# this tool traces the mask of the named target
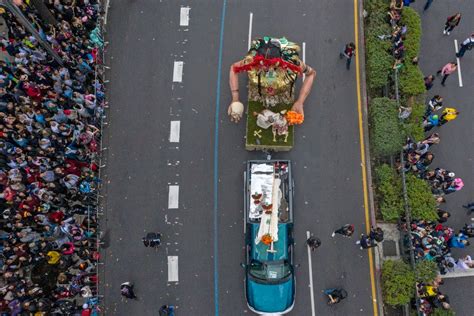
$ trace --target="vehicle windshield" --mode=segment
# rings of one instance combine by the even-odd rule
[[[252,260],[249,270],[250,275],[260,280],[269,281],[276,281],[288,277],[291,273],[291,268],[290,264],[286,261],[281,261],[263,262],[255,260]]]

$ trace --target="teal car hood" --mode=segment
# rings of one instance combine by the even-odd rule
[[[274,313],[279,312],[283,312],[290,308],[293,304],[294,298],[294,282],[291,276],[288,281],[278,284],[261,284],[249,279],[247,282],[247,297],[249,305],[257,312]]]

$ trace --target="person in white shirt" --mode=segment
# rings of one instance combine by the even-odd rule
[[[474,267],[474,262],[471,257],[471,256],[468,255],[463,258],[458,259],[456,264],[456,268],[460,270],[467,271]]]
[[[463,57],[466,50],[471,50],[474,46],[474,33],[472,33],[471,36],[464,40],[462,44],[458,53],[456,53],[456,55],[458,58],[462,58]]]

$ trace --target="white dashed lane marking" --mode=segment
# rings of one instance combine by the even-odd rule
[[[176,61],[174,62],[173,73],[173,82],[182,82],[183,69],[184,63],[183,61]]]
[[[189,26],[189,19],[190,7],[181,7],[180,14],[180,26]]]
[[[178,282],[179,280],[178,261],[178,256],[169,256],[167,257],[168,261],[168,282]]]
[[[252,38],[252,32],[253,18],[253,14],[254,13],[250,12],[249,21],[249,25],[248,42],[248,50],[250,50],[251,43],[252,39],[251,36]]]
[[[462,75],[461,70],[460,58],[457,57],[457,69],[458,73],[459,87],[463,87]],[[458,43],[456,39],[454,40],[455,50],[456,55],[459,52],[458,47]]]
[[[180,121],[171,121],[170,124],[170,134],[169,141],[172,143],[179,143],[180,139]]]
[[[179,207],[179,185],[169,185],[169,190],[168,205],[168,209],[178,209]]]

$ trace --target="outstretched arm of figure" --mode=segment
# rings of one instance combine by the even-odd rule
[[[242,60],[231,65],[229,73],[229,84],[232,96],[232,102],[238,102],[239,100],[239,87],[238,74],[234,72],[234,67],[242,66],[243,62]]]
[[[234,71],[234,67],[237,67],[243,65],[243,59],[231,65],[229,73],[229,84],[231,92],[232,98],[231,104],[229,106],[227,112],[231,120],[236,123],[241,119],[244,110],[242,104],[239,109],[232,108],[232,103],[236,102],[240,102],[239,97],[239,83],[238,74]]]
[[[306,77],[300,90],[299,96],[293,105],[292,110],[304,115],[304,103],[311,91],[313,83],[316,77],[316,71],[309,66],[306,65],[306,69],[305,69],[304,73]]]

